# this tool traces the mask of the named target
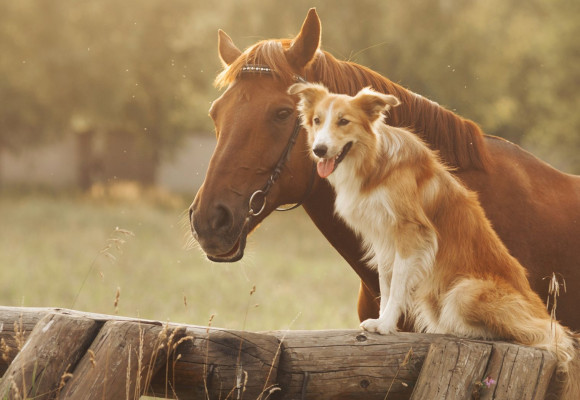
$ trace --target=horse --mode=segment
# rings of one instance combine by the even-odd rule
[[[209,163],[206,176],[189,210],[192,233],[209,259],[216,262],[235,262],[243,257],[247,237],[268,215],[286,205],[302,206],[312,221],[360,278],[357,312],[361,321],[379,316],[379,283],[377,273],[366,265],[360,239],[333,213],[334,191],[326,180],[319,178],[308,154],[306,135],[302,130],[296,109],[297,97],[287,94],[288,87],[298,81],[319,82],[333,92],[353,95],[365,86],[398,97],[402,104],[390,113],[389,124],[410,129],[423,139],[442,159],[468,188],[477,193],[485,212],[496,232],[514,257],[526,268],[531,287],[544,299],[557,300],[557,319],[574,330],[580,329],[580,314],[575,308],[580,302],[580,192],[580,177],[560,172],[508,140],[485,134],[477,124],[409,90],[364,66],[348,61],[341,61],[321,48],[321,22],[315,9],[310,9],[297,36],[291,39],[271,39],[259,41],[242,52],[224,31],[218,30],[218,53],[224,69],[216,78],[215,85],[225,91],[212,104],[209,112],[216,129],[217,145]],[[573,288],[567,293],[561,290],[559,300],[550,290],[550,281],[552,289]]]

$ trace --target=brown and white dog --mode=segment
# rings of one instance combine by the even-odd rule
[[[547,349],[556,355],[564,372],[577,363],[577,342],[574,335],[566,328],[551,319],[542,300],[531,290],[524,268],[512,257],[491,226],[475,194],[464,187],[439,160],[437,154],[432,151],[412,132],[384,124],[385,112],[399,104],[397,97],[378,93],[366,87],[353,97],[329,93],[325,87],[317,84],[299,83],[289,87],[289,93],[300,97],[299,109],[319,175],[329,180],[336,192],[335,212],[362,238],[366,248],[369,265],[378,269],[381,294],[379,319],[367,319],[361,325],[365,330],[386,334],[396,331],[399,318],[404,315],[412,320],[416,331],[447,334],[475,338],[512,340],[518,343]],[[567,381],[578,386],[578,377]],[[568,386],[568,393],[577,389]]]

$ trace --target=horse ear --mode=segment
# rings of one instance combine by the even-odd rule
[[[388,111],[390,108],[395,107],[401,104],[397,97],[387,94],[379,93],[369,88],[365,88],[360,91],[357,94],[353,99],[354,104],[364,111],[368,115],[370,120],[374,122],[378,118],[381,116],[384,111]]]
[[[218,50],[220,58],[224,67],[232,64],[242,53],[235,45],[232,40],[223,30],[219,29],[218,32]]]
[[[313,58],[320,45],[321,35],[321,23],[315,8],[311,8],[308,13],[304,21],[300,32],[293,41],[290,48],[286,52],[286,56],[290,64],[298,70],[302,70]]]

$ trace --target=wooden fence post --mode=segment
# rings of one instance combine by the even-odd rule
[[[23,398],[46,399],[54,398],[56,394],[66,380],[66,374],[73,371],[78,361],[83,355],[96,333],[99,325],[96,321],[78,316],[57,314],[48,314],[37,323],[24,346],[12,362],[0,383],[0,398]]]
[[[550,383],[550,379],[558,361],[549,353],[536,348],[492,342],[486,342],[453,338],[440,338],[431,345],[415,387],[411,400],[478,400],[501,399],[544,400]]]
[[[154,379],[148,395],[162,393],[165,376],[175,377],[176,396],[181,399],[238,399],[266,399],[269,392],[279,390],[272,386],[277,382],[281,345],[275,336],[268,334],[188,326],[186,334],[194,339],[184,342],[178,351],[180,356],[176,363],[169,365],[169,371],[162,368]]]
[[[502,342],[470,340],[447,336],[412,333],[381,335],[355,330],[246,332],[195,326],[184,327],[139,319],[58,309],[0,307],[0,373],[7,370],[0,382],[0,399],[34,398],[43,400],[58,399],[136,399],[143,394],[181,399],[314,400],[349,399],[382,400],[506,400],[556,400],[561,387],[555,369],[558,361],[549,352],[535,348]]]
[[[74,399],[82,400],[138,398],[145,393],[151,381],[152,376],[168,361],[176,343],[184,336],[185,329],[175,329],[153,323],[138,323],[131,321],[109,321],[104,325],[75,370],[73,376],[60,393],[59,400]]]
[[[283,389],[281,398],[313,400],[326,399],[350,399],[403,400],[409,399],[430,345],[437,335],[402,333],[383,335],[356,330],[330,330],[328,331],[304,331],[272,332],[282,340],[282,355],[279,366],[278,381]]]

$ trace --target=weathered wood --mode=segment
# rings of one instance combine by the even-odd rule
[[[12,307],[0,307],[0,377],[5,373],[11,361],[18,353],[28,338],[37,323],[41,319],[48,313],[47,309],[35,309]]]
[[[536,348],[516,345],[499,342],[493,342],[493,349],[485,372],[482,379],[489,377],[497,381],[497,384],[481,390],[481,400],[502,399],[508,399],[516,393],[518,400],[542,400],[548,397],[549,387],[551,378],[557,366],[557,361],[554,355]]]
[[[75,316],[56,314],[47,314],[36,325],[25,344],[11,364],[0,383],[0,398],[23,398],[46,399],[55,398],[66,378],[66,374],[72,372],[75,366],[85,352],[97,332],[99,324],[93,320]]]
[[[454,340],[442,338],[437,340],[431,345],[411,399],[416,400],[428,399],[437,400],[457,400],[470,399],[476,382],[481,381],[481,377],[485,371],[488,359],[492,349],[490,344],[461,340]]]
[[[184,335],[186,329],[176,329],[153,323],[137,323],[129,321],[109,321],[104,325],[75,370],[72,377],[62,390],[59,399],[76,399],[80,400],[138,398],[145,392],[150,383],[152,377],[170,358],[174,346]]]
[[[411,400],[431,399],[436,400],[459,400],[468,399],[481,400],[500,399],[541,400],[545,398],[552,373],[556,367],[557,361],[554,356],[540,349],[497,342],[485,342],[445,337],[438,339],[431,345],[413,394]],[[491,384],[484,384],[487,378],[492,379]]]
[[[419,373],[430,344],[436,336],[423,334],[400,333],[386,336],[355,330],[332,330],[328,331],[303,331],[273,332],[282,342],[282,355],[279,366],[278,381],[283,389],[280,399],[353,399],[383,400],[387,394],[389,400],[408,399]]]
[[[251,399],[266,398],[276,380],[277,375],[280,343],[275,336],[264,334],[197,327],[188,327],[186,333],[192,339],[184,342],[178,351],[179,357],[175,364],[169,364],[169,370],[163,369],[154,379],[149,395],[161,394],[167,375],[174,381],[175,393],[180,399],[236,399],[240,398]]]
[[[183,399],[258,399],[263,400],[326,399],[405,400],[410,398],[413,388],[417,386],[413,399],[452,398],[452,394],[485,400],[498,399],[522,399],[541,400],[546,392],[551,400],[556,398],[557,386],[551,379],[556,363],[554,357],[542,350],[507,343],[478,341],[435,335],[402,333],[384,336],[355,330],[296,331],[252,333],[193,326],[187,326],[180,334],[190,336],[171,354],[158,357],[160,367],[147,390],[146,394]],[[75,393],[87,400],[94,392],[100,400],[104,389],[108,398],[126,398],[126,391],[139,394],[146,385],[147,372],[137,369],[139,343],[153,344],[165,325],[160,322],[58,309],[40,309],[0,307],[0,341],[11,344],[12,350],[5,351],[0,346],[0,371],[5,370],[17,354],[17,344],[30,334],[38,320],[49,313],[91,320],[103,327],[91,346],[92,354],[87,352],[74,370],[72,380],[65,385],[58,398],[73,398]],[[473,391],[477,384],[489,376],[498,382],[489,388]],[[144,354],[154,354],[153,347],[144,350]],[[92,359],[100,371],[92,371]],[[169,329],[178,329],[177,325],[169,323]],[[128,369],[131,385],[126,386]],[[444,398],[431,393],[446,393]]]

